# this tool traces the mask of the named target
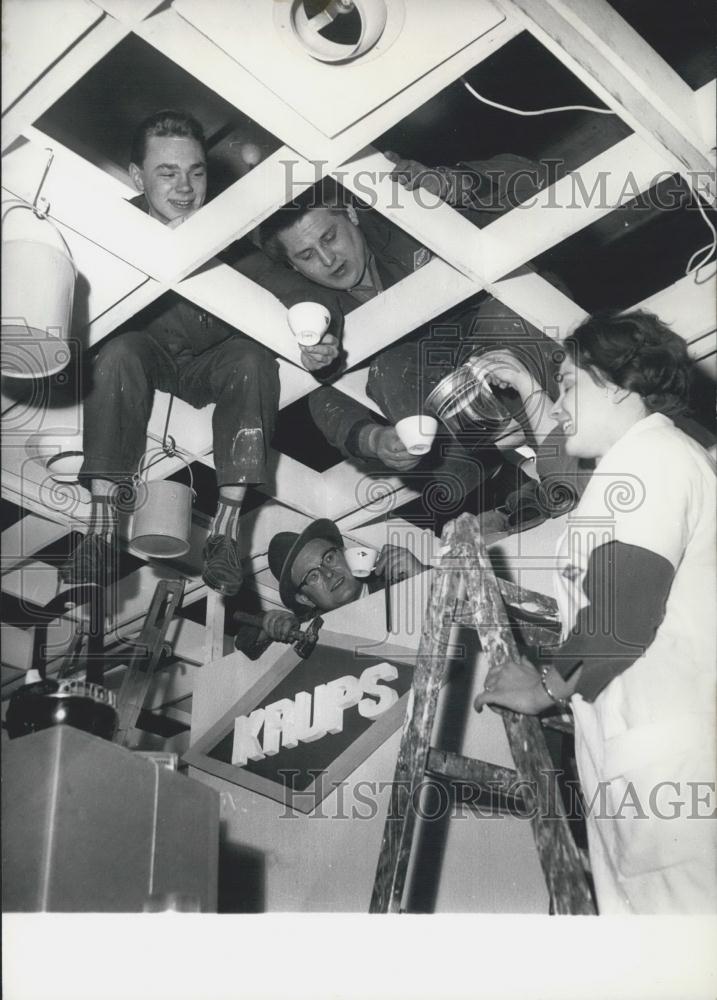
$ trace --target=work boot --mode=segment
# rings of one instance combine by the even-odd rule
[[[211,536],[207,540],[204,551],[204,567],[202,577],[203,581],[212,589],[225,596],[235,596],[242,587],[243,577],[238,541],[225,535],[220,534]]]
[[[116,536],[110,536],[111,542],[107,540],[106,536],[88,532],[78,543],[66,561],[58,567],[58,571],[62,583],[75,586],[80,585],[91,585],[108,586],[111,568],[116,559]]]

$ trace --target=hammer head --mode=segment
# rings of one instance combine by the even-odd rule
[[[304,659],[308,658],[316,645],[320,628],[323,626],[324,622],[320,616],[316,616],[310,623],[293,645],[297,655]]]

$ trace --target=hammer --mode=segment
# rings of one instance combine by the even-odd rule
[[[302,633],[299,627],[292,629],[288,639],[298,656],[304,659],[308,658],[316,645],[319,631],[324,623],[322,617],[316,616]],[[258,628],[263,628],[264,616],[259,614],[255,615],[236,610],[232,617],[236,622],[252,625]],[[272,639],[265,643],[268,646]]]

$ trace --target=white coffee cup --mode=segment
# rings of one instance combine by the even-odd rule
[[[331,316],[328,309],[319,303],[311,302],[302,302],[293,306],[288,310],[287,319],[293,334],[299,344],[306,347],[318,344],[330,324]]]
[[[435,418],[422,414],[419,414],[404,418],[396,423],[395,428],[398,435],[408,452],[413,455],[424,455],[430,450],[438,428],[438,423]]]
[[[354,577],[361,578],[368,577],[375,567],[378,557],[378,551],[370,547],[362,546],[351,546],[344,550],[346,561]]]

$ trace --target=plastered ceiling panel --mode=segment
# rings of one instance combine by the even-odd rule
[[[388,15],[384,32],[372,49],[355,61],[335,64],[321,62],[303,50],[291,27],[292,0],[244,0],[228,10],[225,0],[176,0],[172,8],[215,43],[284,102],[328,137],[333,137],[502,22],[505,17],[485,0],[390,0],[386,5]]]
[[[35,79],[85,32],[102,17],[102,11],[89,0],[36,0],[4,0],[2,7],[3,29],[3,89],[2,103],[3,111],[19,97]]]

